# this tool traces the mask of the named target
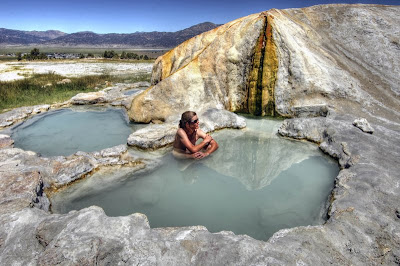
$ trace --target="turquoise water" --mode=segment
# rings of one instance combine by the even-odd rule
[[[53,111],[33,117],[12,130],[12,138],[14,139],[16,147],[37,152],[44,156],[70,155],[78,151],[92,152],[126,143],[128,136],[140,126],[134,124],[130,124],[123,111],[119,109],[93,108],[87,109],[74,108],[76,109],[64,109]]]
[[[101,182],[113,180],[113,176],[95,175],[51,198],[54,212],[64,213],[94,205],[102,207],[109,216],[127,215],[137,212],[144,213],[148,217],[151,227],[204,225],[210,232],[218,232],[224,230],[232,231],[237,234],[246,234],[260,240],[266,240],[279,229],[305,225],[323,224],[326,213],[326,204],[339,170],[336,162],[319,152],[315,146],[308,143],[286,140],[276,136],[276,130],[281,122],[275,121],[248,119],[248,128],[244,130],[223,130],[213,135],[221,147],[213,155],[203,160],[195,161],[178,161],[170,154],[163,156],[159,167],[138,174],[126,173],[115,178],[109,187]]]
[[[147,87],[138,87],[140,88],[131,89],[124,91],[124,95],[131,95],[137,93],[137,92],[145,90]]]

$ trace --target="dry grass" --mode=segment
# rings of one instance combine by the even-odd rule
[[[0,112],[3,112],[8,109],[24,106],[29,106],[41,104],[49,104],[66,101],[75,95],[81,92],[87,92],[94,91],[96,87],[101,88],[105,86],[106,82],[125,82],[150,81],[150,74],[143,74],[135,76],[126,77],[112,76],[107,74],[86,76],[73,78],[69,78],[72,82],[63,84],[58,84],[56,83],[66,78],[65,77],[54,73],[49,73],[47,74],[35,74],[31,77],[19,80],[4,82],[0,82]]]

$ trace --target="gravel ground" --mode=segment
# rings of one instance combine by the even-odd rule
[[[8,62],[6,63],[0,63],[0,81],[6,81],[22,79],[35,73],[38,74],[43,74],[51,72],[55,72],[57,74],[68,77],[76,77],[88,75],[98,75],[103,74],[120,75],[140,73],[151,73],[153,64],[151,63],[94,63],[86,62],[84,63],[68,62]]]

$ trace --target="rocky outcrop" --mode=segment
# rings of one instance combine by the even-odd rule
[[[0,200],[0,213],[7,213],[22,210],[23,208],[35,206],[45,210],[49,210],[49,203],[44,191],[45,188],[49,188],[58,189],[93,172],[100,167],[110,166],[129,165],[133,166],[142,164],[139,159],[129,155],[126,144],[91,153],[79,152],[73,155],[66,157],[61,156],[49,158],[39,157],[35,152],[21,150],[8,145],[0,149],[0,179],[1,183]]]
[[[31,116],[39,113],[48,111],[49,110],[51,106],[49,105],[36,105],[38,106],[25,107],[17,108],[7,112],[0,114],[0,129],[8,127]]]
[[[153,70],[152,83],[155,85],[133,100],[129,115],[132,120],[139,122],[149,122],[153,120],[176,120],[183,111],[192,110],[200,113],[210,108],[225,109],[232,111],[244,109],[246,104],[246,86],[252,62],[253,49],[264,26],[264,16],[256,14],[229,23],[203,34],[195,37],[179,46],[156,61]]]
[[[279,64],[275,94],[276,107],[278,112],[283,115],[291,115],[291,106],[298,106],[324,104],[330,105],[340,113],[350,113],[363,117],[371,117],[370,121],[382,120],[382,117],[387,117],[395,123],[399,123],[398,78],[393,74],[400,68],[398,48],[395,44],[398,37],[395,26],[399,21],[395,14],[399,7],[389,6],[361,5],[327,5],[303,9],[277,10],[273,11],[274,17],[273,29],[278,51]]]
[[[399,92],[396,74],[400,67],[400,57],[398,52],[396,26],[399,22],[396,13],[399,7],[366,5],[326,5],[304,9],[272,10],[239,19],[191,39],[157,59],[153,69],[152,82],[154,86],[134,100],[129,114],[132,120],[142,122],[157,120],[165,121],[186,110],[201,110],[216,108],[262,115],[305,116],[308,108],[308,116],[317,116],[325,112],[330,108],[342,113],[353,112],[360,117],[371,116],[368,120],[375,121],[384,115],[399,124]]]
[[[128,109],[131,105],[132,99],[144,91],[140,89],[135,93],[131,95],[125,95],[124,91],[134,88],[145,87],[151,85],[146,82],[138,82],[131,84],[120,83],[115,86],[108,87],[102,90],[94,92],[84,93],[80,93],[70,99],[71,104],[78,105],[103,104],[110,104],[114,106],[123,106]]]

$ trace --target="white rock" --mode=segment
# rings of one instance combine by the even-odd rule
[[[365,118],[361,118],[354,120],[353,125],[360,129],[364,132],[372,134],[374,131],[374,129],[373,129]]]

